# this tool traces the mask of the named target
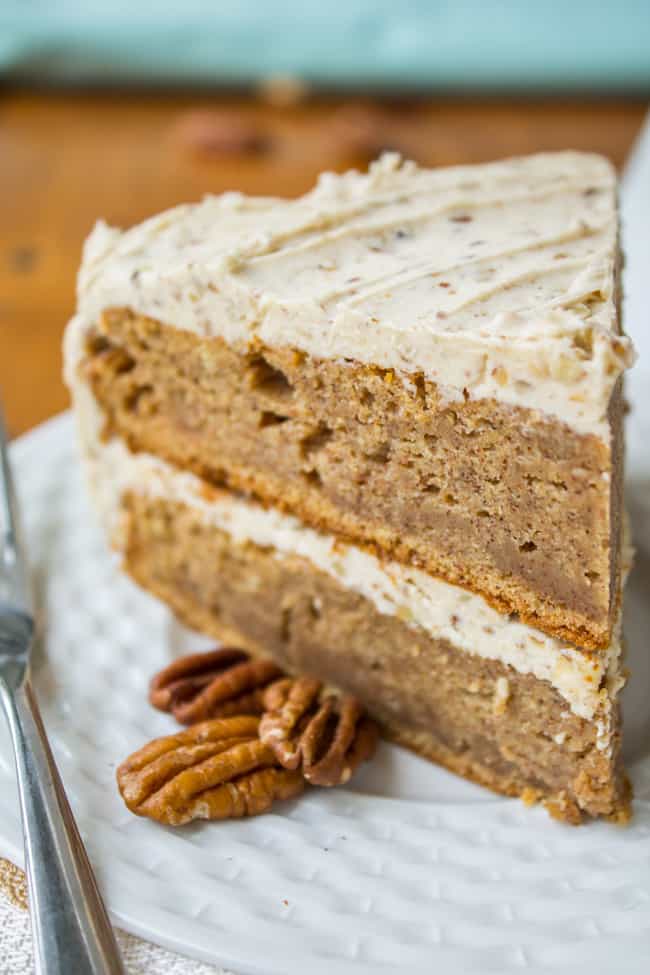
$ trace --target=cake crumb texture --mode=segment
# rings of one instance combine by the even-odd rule
[[[615,703],[609,747],[599,749],[597,721],[578,717],[549,683],[460,650],[446,640],[433,638],[396,617],[380,615],[368,600],[344,587],[300,557],[275,554],[250,543],[235,543],[226,533],[207,523],[190,506],[132,493],[123,499],[123,565],[135,580],[168,603],[180,618],[198,630],[271,656],[290,672],[313,674],[344,691],[355,694],[382,724],[388,737],[470,779],[503,794],[543,802],[554,816],[573,824],[587,817],[606,817],[625,822],[629,808],[629,788],[621,766],[618,721]],[[507,684],[506,706],[495,707],[495,699],[503,701]]]
[[[234,349],[219,338],[200,338],[121,308],[104,313],[99,330],[91,334],[79,370],[80,381],[88,383],[104,415],[104,436],[121,436],[133,450],[150,452],[215,484],[223,484],[298,516],[306,524],[422,569],[483,596],[502,613],[516,613],[525,623],[588,649],[608,646],[620,580],[621,394],[617,387],[610,407],[611,445],[592,435],[582,435],[533,411],[488,400],[445,403],[434,384],[417,375],[409,382],[376,367],[314,359],[292,349]]]

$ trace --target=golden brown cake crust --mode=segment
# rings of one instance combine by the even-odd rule
[[[105,414],[106,433],[121,435],[132,449],[149,451],[214,483],[221,483],[301,517],[302,522],[400,561],[415,564],[447,581],[479,593],[502,613],[517,613],[525,623],[586,648],[606,647],[610,638],[619,569],[617,536],[620,507],[621,458],[597,437],[581,435],[530,411],[487,400],[442,404],[435,385],[415,376],[411,388],[388,370],[311,358],[288,349],[233,350],[220,339],[199,338],[122,309],[105,312],[100,331],[91,339],[81,369]],[[617,452],[620,440],[620,391],[616,392],[610,413]]]
[[[501,793],[544,801],[554,815],[573,823],[587,816],[603,816],[623,820],[628,816],[629,795],[619,756],[619,734],[614,734],[611,752],[597,748],[597,723],[576,716],[552,685],[495,661],[469,654],[394,617],[380,614],[371,603],[297,556],[275,557],[272,551],[249,544],[238,544],[186,505],[132,494],[124,501],[124,566],[136,581],[166,601],[181,619],[200,631],[241,644],[253,652],[268,654],[289,671],[309,673],[359,697],[393,739],[460,774]]]

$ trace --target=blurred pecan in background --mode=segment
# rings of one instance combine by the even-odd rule
[[[255,119],[235,110],[194,109],[185,113],[179,118],[174,131],[175,141],[183,148],[198,155],[215,157],[241,155],[258,155],[270,150],[271,142],[268,134]]]

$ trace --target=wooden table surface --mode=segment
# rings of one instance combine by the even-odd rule
[[[266,194],[295,195],[309,188],[319,170],[362,166],[382,147],[396,148],[425,165],[486,160],[530,151],[572,148],[602,152],[620,166],[626,158],[646,111],[645,102],[454,100],[418,100],[306,99],[281,105],[280,92],[272,99],[190,94],[130,93],[40,93],[6,90],[0,96],[0,395],[4,401],[10,433],[16,435],[66,407],[68,399],[61,378],[60,336],[75,303],[75,279],[82,243],[97,217],[124,227],[171,205],[227,189]]]

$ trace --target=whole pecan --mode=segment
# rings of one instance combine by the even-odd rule
[[[274,800],[295,797],[303,791],[304,782],[300,772],[278,768],[273,751],[258,738],[258,717],[240,716],[201,722],[177,734],[154,740],[129,757],[117,770],[118,787],[127,807],[133,812],[167,825],[178,826],[198,819],[219,820],[256,815],[268,809]]]
[[[350,695],[338,697],[322,694],[323,682],[307,677],[280,679],[269,686],[264,695],[265,712],[260,721],[259,730],[260,739],[271,747],[279,763],[285,768],[291,770],[301,769],[306,780],[315,785],[333,786],[347,782],[360,763],[372,757],[377,744],[378,728],[374,721],[365,716],[359,701]]]
[[[182,657],[154,676],[150,683],[149,696],[150,703],[159,710],[171,712],[179,723],[188,725],[205,719],[246,714],[261,714],[263,710],[262,700],[264,688],[283,674],[282,670],[268,659],[253,659],[243,650],[228,647]]]

